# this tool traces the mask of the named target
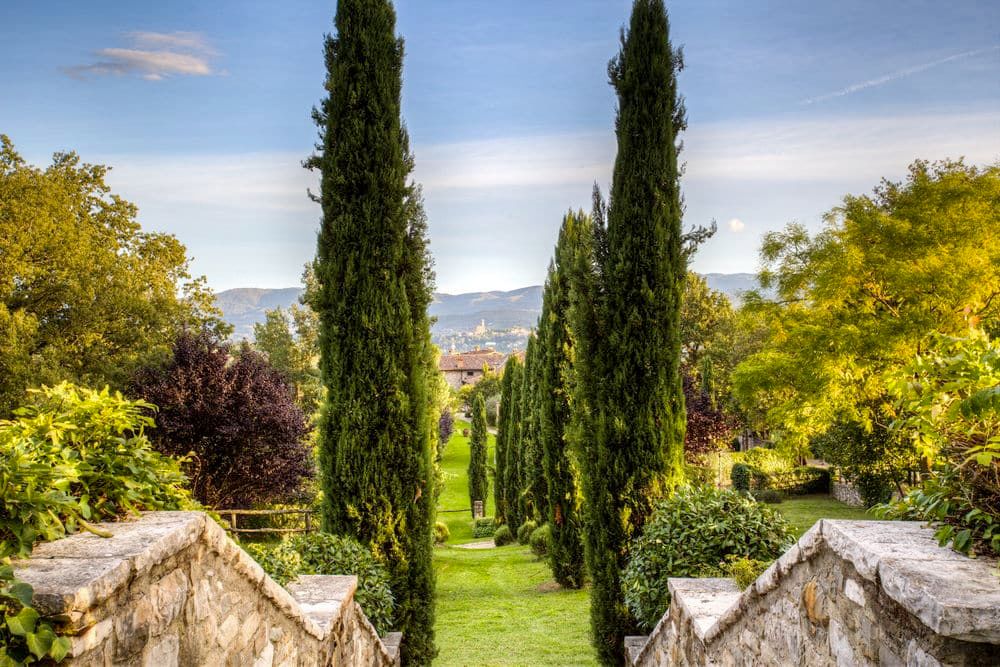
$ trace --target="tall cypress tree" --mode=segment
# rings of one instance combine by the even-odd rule
[[[506,452],[509,430],[508,422],[511,409],[512,379],[515,372],[514,368],[518,363],[518,359],[512,355],[507,359],[504,369],[501,384],[501,394],[497,426],[497,435],[495,440],[494,463],[494,517],[497,524],[507,523],[506,516],[505,478]]]
[[[468,469],[468,480],[470,499],[470,507],[474,507],[474,502],[478,500],[485,503],[488,490],[487,465],[487,426],[485,401],[481,392],[476,394],[473,407],[470,446],[470,459]]]
[[[529,418],[527,419],[528,433],[526,438],[523,458],[524,464],[524,479],[525,495],[531,510],[529,517],[542,524],[546,520],[548,507],[548,488],[543,461],[544,455],[541,438],[542,378],[545,350],[545,342],[543,338],[543,330],[540,326],[535,334],[534,351],[527,392]]]
[[[569,452],[570,436],[569,432],[572,384],[572,344],[569,327],[570,283],[569,273],[572,262],[573,244],[580,226],[592,223],[582,212],[575,214],[571,212],[564,217],[553,259],[544,288],[542,312],[539,325],[539,338],[542,342],[540,379],[537,393],[540,403],[540,438],[548,501],[544,509],[552,531],[552,545],[549,555],[549,563],[556,581],[565,587],[578,588],[583,585],[585,570],[579,497],[577,491],[579,473]]]
[[[531,485],[533,472],[531,468],[534,458],[534,405],[535,401],[534,386],[536,363],[537,336],[533,331],[528,340],[523,373],[521,377],[518,438],[515,476],[517,483],[517,496],[519,523],[536,519]]]
[[[395,34],[395,12],[389,0],[339,0],[335,22],[337,35],[326,39],[327,97],[313,114],[320,129],[321,145],[306,165],[320,170],[323,219],[318,241],[316,272],[319,288],[314,303],[320,318],[321,371],[327,394],[318,426],[320,470],[324,498],[322,517],[324,531],[354,536],[367,544],[388,566],[397,607],[395,626],[404,633],[403,657],[406,664],[429,664],[433,657],[434,580],[432,567],[433,481],[427,383],[431,355],[426,307],[430,297],[432,275],[426,245],[426,225],[418,190],[407,184],[412,162],[400,112],[403,46]]]
[[[514,534],[523,521],[523,517],[520,506],[521,485],[519,475],[519,459],[521,455],[520,445],[522,392],[524,371],[524,364],[517,362],[512,369],[511,382],[510,407],[507,422],[507,433],[505,441],[504,488],[506,519]]]
[[[623,636],[637,630],[622,601],[620,573],[628,561],[628,543],[640,533],[656,501],[682,480],[685,413],[679,361],[679,308],[686,267],[682,239],[677,135],[685,126],[684,108],[677,91],[676,74],[682,66],[681,55],[670,46],[667,14],[662,0],[635,0],[628,32],[623,34],[621,51],[609,66],[610,79],[619,99],[616,126],[618,146],[606,228],[601,224],[603,209],[598,202],[590,268],[582,265],[578,273],[579,296],[574,297],[580,347],[576,358],[589,357],[579,375],[582,401],[589,404],[582,432],[589,441],[586,448],[585,496],[587,500],[586,553],[593,584],[591,608],[593,639],[602,663],[619,665],[624,661]]]

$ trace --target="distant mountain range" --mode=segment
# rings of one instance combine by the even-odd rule
[[[527,336],[520,330],[534,327],[541,311],[542,301],[542,286],[530,286],[511,291],[475,292],[455,295],[436,292],[428,313],[436,319],[432,332],[434,342],[442,348],[462,348],[479,344],[496,343],[499,351],[510,351],[502,348],[518,349],[518,343]],[[277,308],[287,308],[298,301],[303,289],[294,287],[281,289],[238,288],[219,292],[215,299],[226,321],[235,327],[234,337],[253,339],[253,324],[265,321],[265,311]],[[743,273],[730,274],[710,273],[703,275],[711,288],[724,293],[738,304],[741,293],[757,286],[755,274]],[[485,323],[487,332],[474,333],[480,323]]]

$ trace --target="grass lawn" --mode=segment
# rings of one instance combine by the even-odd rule
[[[795,537],[799,537],[821,518],[838,519],[875,519],[865,509],[851,507],[844,504],[827,495],[807,495],[803,496],[793,496],[773,506],[782,513],[792,526]]]
[[[467,482],[469,439],[461,435],[462,429],[471,427],[468,422],[456,420],[454,433],[446,448],[441,465],[445,483],[439,501],[438,520],[447,524],[450,532],[449,546],[436,548],[434,556],[437,578],[437,604],[436,641],[440,654],[434,665],[594,665],[589,639],[589,595],[587,591],[560,590],[553,582],[547,564],[535,558],[527,547],[509,546],[500,549],[474,550],[456,548],[452,545],[473,541]],[[491,434],[488,440],[488,460],[492,465],[495,440]],[[492,485],[486,505],[486,516],[493,515]],[[463,510],[459,512],[441,512],[453,509]]]
[[[439,499],[437,520],[448,525],[450,535],[448,543],[453,544],[472,541],[472,518],[468,488],[469,438],[462,435],[462,429],[472,429],[469,422],[456,419],[453,434],[446,447],[441,464],[444,485]],[[493,481],[490,475],[490,485],[485,507],[485,516],[493,516]],[[488,435],[487,463],[492,467],[495,447],[495,436]]]
[[[553,582],[547,564],[536,559],[526,546],[509,546],[490,550],[474,550],[446,547],[435,549],[438,603],[435,640],[441,652],[434,665],[474,666],[483,665],[551,665],[570,666],[595,664],[589,638],[589,592],[585,590],[562,590]]]

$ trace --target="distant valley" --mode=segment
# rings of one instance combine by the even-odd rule
[[[530,329],[534,327],[541,312],[542,300],[542,286],[530,286],[510,291],[496,291],[456,294],[436,293],[428,313],[436,319],[432,329],[432,341],[446,352],[451,349],[462,350],[490,346],[504,353],[524,348]],[[295,287],[279,289],[239,288],[218,292],[216,299],[226,321],[234,327],[234,337],[238,339],[253,339],[253,324],[264,321],[266,311],[278,308],[287,308],[298,302],[302,289]],[[727,294],[734,302],[739,302],[741,293],[756,287],[756,275],[747,273],[726,274],[711,273],[703,275],[711,288]]]

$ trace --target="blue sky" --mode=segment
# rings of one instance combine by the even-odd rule
[[[316,139],[309,112],[323,92],[322,38],[332,27],[334,1],[178,0],[156,3],[97,0],[4,0],[0,5],[0,130],[35,164],[44,164],[54,150],[77,150],[85,160],[114,166],[109,180],[117,192],[138,204],[143,227],[176,233],[195,258],[193,268],[215,288],[295,286],[304,263],[312,257],[320,213],[305,195],[316,179],[298,166]],[[686,0],[668,3],[674,43],[684,45],[687,67],[680,78],[690,123],[685,139],[687,226],[718,220],[721,231],[700,250],[693,267],[704,272],[755,271],[760,236],[795,219],[815,228],[844,194],[867,192],[883,177],[901,179],[913,158],[965,157],[974,164],[1000,160],[1000,1],[844,0],[839,2]],[[605,72],[632,3],[624,0],[399,0],[397,28],[407,41],[403,110],[417,157],[416,177],[424,183],[439,289],[450,292],[514,288],[542,281],[563,211],[586,206],[595,179],[607,190],[615,151],[613,128],[615,99]]]

